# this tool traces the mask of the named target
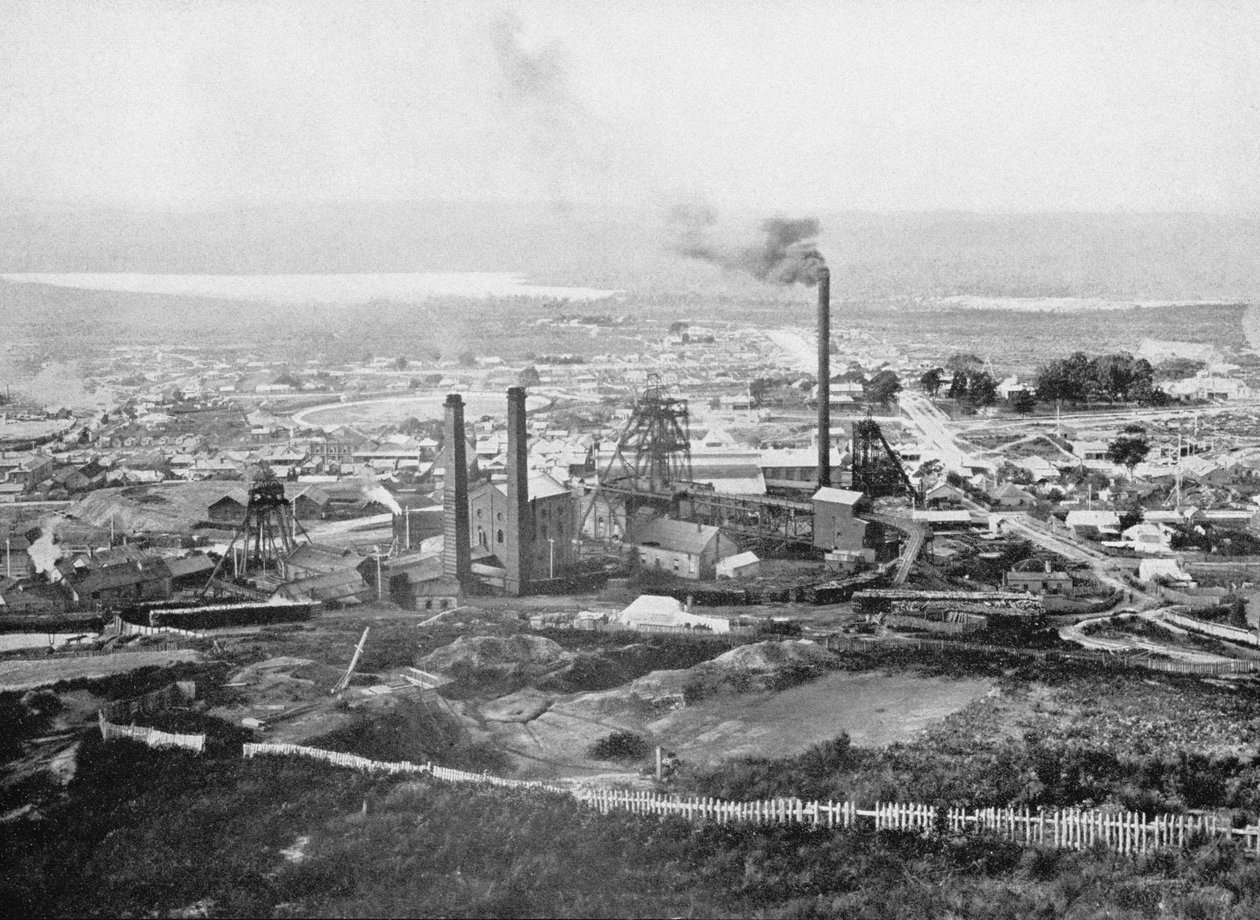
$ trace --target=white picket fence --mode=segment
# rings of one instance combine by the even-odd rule
[[[270,743],[244,743],[242,753],[247,760],[260,755],[297,756],[317,760],[335,765],[364,771],[393,774],[422,773],[450,782],[473,782],[511,788],[534,788],[563,793],[569,790],[539,782],[508,779],[493,776],[487,773],[474,773],[436,766],[430,762],[422,765],[408,762],[389,762],[372,760],[361,756],[292,744]]]
[[[243,746],[243,756],[274,755],[299,756],[370,772],[427,774],[444,781],[477,783],[510,788],[528,788],[569,795],[604,814],[615,811],[727,824],[778,825],[797,824],[828,828],[866,826],[879,830],[900,830],[925,834],[940,830],[957,833],[982,830],[1021,845],[1080,850],[1098,844],[1126,855],[1167,847],[1185,847],[1195,840],[1239,839],[1251,854],[1260,855],[1260,823],[1238,828],[1222,824],[1215,815],[1147,815],[1126,811],[1071,809],[1040,810],[1005,808],[966,809],[949,807],[942,816],[936,806],[913,803],[876,803],[873,808],[863,808],[852,802],[825,802],[786,798],[757,801],[730,801],[706,797],[687,797],[632,790],[579,788],[575,790],[535,781],[514,780],[425,764],[375,761],[354,755],[289,744],[248,743]]]
[[[204,752],[206,738],[204,734],[183,734],[169,733],[146,727],[118,725],[107,721],[103,712],[98,712],[99,725],[103,740],[107,741],[118,738],[138,741],[154,748],[171,747],[179,747],[200,753]]]

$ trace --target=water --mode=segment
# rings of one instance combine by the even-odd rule
[[[424,272],[418,273],[299,274],[289,275],[203,275],[115,273],[24,273],[0,274],[0,280],[80,289],[280,303],[361,303],[373,300],[419,300],[443,295],[478,299],[519,297],[581,301],[595,301],[614,297],[619,291],[593,288],[537,285],[529,283],[523,275],[512,273]]]

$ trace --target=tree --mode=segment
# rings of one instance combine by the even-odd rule
[[[1121,532],[1122,532],[1137,524],[1141,523],[1144,517],[1144,510],[1136,500],[1126,510],[1119,515],[1119,521]]]
[[[518,376],[518,385],[522,387],[535,387],[541,384],[541,377],[537,368],[531,365],[523,369]]]
[[[984,371],[973,372],[968,382],[967,393],[967,401],[977,407],[993,405],[997,399],[997,383],[989,373]]]
[[[938,367],[929,370],[920,376],[919,381],[919,385],[927,395],[934,398],[937,396],[942,385],[942,369]]]
[[[901,391],[902,385],[897,375],[889,370],[882,370],[864,384],[865,396],[868,402],[881,404],[885,404]]]
[[[1011,404],[1014,411],[1020,414],[1026,414],[1031,413],[1037,404],[1037,400],[1033,393],[1027,390],[1018,390],[1012,395]]]
[[[1108,445],[1107,456],[1114,463],[1125,466],[1128,470],[1131,479],[1135,467],[1144,460],[1151,450],[1145,431],[1140,425],[1130,425],[1125,427],[1120,435]]]
[[[1207,363],[1189,358],[1177,357],[1163,361],[1152,370],[1162,380],[1180,380],[1193,376],[1206,367]]]
[[[467,350],[460,353],[458,357],[458,361],[460,365],[468,367],[474,366],[476,363],[476,357],[474,353]]]
[[[398,371],[406,370],[410,362],[405,356],[398,356],[394,362],[394,366]]]
[[[751,401],[758,407],[762,405],[773,383],[769,379],[759,377],[751,381],[748,388]]]
[[[982,365],[983,361],[977,355],[966,353],[956,353],[946,360],[946,368],[950,370],[954,375]]]
[[[944,470],[943,463],[938,459],[934,458],[924,462],[917,471],[916,475],[922,482],[936,482],[940,477]]]

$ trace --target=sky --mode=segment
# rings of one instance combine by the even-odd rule
[[[1203,211],[1260,214],[1260,4],[1227,0],[1047,2],[878,2],[622,0],[492,2],[242,2],[0,1],[0,199],[166,211],[346,201],[519,201],[655,207],[683,201],[746,210]]]

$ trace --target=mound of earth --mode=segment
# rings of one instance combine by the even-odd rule
[[[470,637],[463,636],[423,658],[421,663],[426,670],[450,672],[458,668],[480,668],[513,665],[535,666],[545,671],[569,662],[572,656],[554,641],[540,637],[525,635],[516,635],[509,637],[484,636]]]
[[[715,658],[706,666],[726,670],[750,672],[774,672],[789,668],[810,667],[824,667],[834,659],[833,654],[812,640],[785,640],[781,641],[767,641],[737,647]]]
[[[448,674],[457,680],[444,694],[459,696],[474,692],[499,694],[508,693],[544,678],[567,666],[574,657],[552,640],[530,635],[516,635],[509,637],[483,636],[462,637],[422,658],[419,665],[422,669]]]
[[[768,641],[742,646],[687,669],[653,671],[617,689],[588,694],[584,697],[601,713],[616,713],[627,706],[659,711],[676,709],[723,691],[739,693],[784,689],[819,675],[834,659],[834,655],[811,640]]]

